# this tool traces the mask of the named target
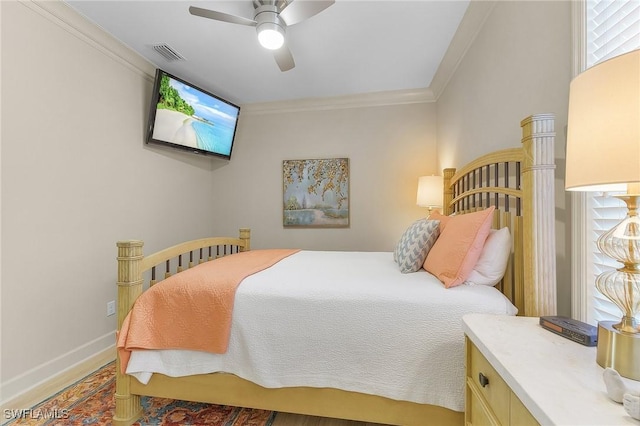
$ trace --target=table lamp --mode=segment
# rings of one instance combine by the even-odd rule
[[[421,207],[427,207],[430,214],[433,209],[442,207],[443,203],[443,195],[444,191],[443,186],[443,176],[421,176],[418,181],[418,187],[416,204]]]
[[[566,189],[576,191],[622,191],[623,195],[614,195],[627,203],[628,213],[624,220],[598,239],[597,245],[601,252],[623,264],[618,269],[600,274],[596,280],[596,288],[621,309],[623,315],[620,321],[601,321],[598,325],[598,339],[596,360],[599,365],[616,369],[620,375],[640,381],[640,327],[636,316],[640,310],[640,219],[638,210],[640,206],[640,49],[603,62],[588,69],[574,78],[570,86],[566,162]]]

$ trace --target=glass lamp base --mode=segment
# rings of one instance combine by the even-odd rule
[[[640,334],[635,334],[627,333],[616,330],[613,326],[617,322],[611,321],[601,321],[598,325],[598,337],[596,361],[601,367],[605,368],[609,367],[615,369],[621,376],[636,380],[640,380]]]

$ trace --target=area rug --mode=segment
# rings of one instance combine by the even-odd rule
[[[96,425],[102,426],[111,425],[115,404],[114,398],[115,380],[115,363],[111,362],[83,379],[30,409],[6,411],[3,420],[9,417],[13,418],[3,425],[59,425],[63,426]],[[143,397],[142,402],[144,414],[134,426],[156,426],[160,425],[173,426],[193,425],[226,426],[271,426],[276,416],[276,412],[200,403],[196,403],[160,398]]]

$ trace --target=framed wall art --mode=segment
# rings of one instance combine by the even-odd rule
[[[347,158],[334,158],[330,159],[283,160],[283,226],[288,227],[349,227],[349,163]]]

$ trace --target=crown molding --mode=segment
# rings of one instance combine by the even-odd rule
[[[435,98],[431,89],[427,88],[377,92],[332,97],[299,99],[282,101],[246,104],[242,105],[242,115],[252,114],[256,115],[278,113],[323,110],[329,110],[355,108],[384,106],[435,102]]]
[[[444,90],[499,0],[471,0],[469,5],[434,77],[428,88],[396,91],[380,92],[336,97],[318,98],[247,104],[242,106],[244,114],[263,114],[288,112],[350,108],[436,102]]]
[[[134,51],[74,10],[63,1],[19,0],[20,3],[79,39],[87,43],[96,49],[149,80],[153,81],[156,67]]]
[[[500,0],[472,0],[429,87],[423,88],[367,93],[332,97],[312,98],[246,104],[242,105],[243,115],[280,113],[306,111],[372,107],[436,102],[443,91],[496,4]],[[30,0],[19,0],[22,4],[123,65],[152,82],[156,66],[88,20],[62,1]]]
[[[471,0],[467,10],[464,15],[452,40],[429,86],[433,93],[436,101],[443,92],[469,49],[477,37],[484,24],[498,2],[498,0]]]

